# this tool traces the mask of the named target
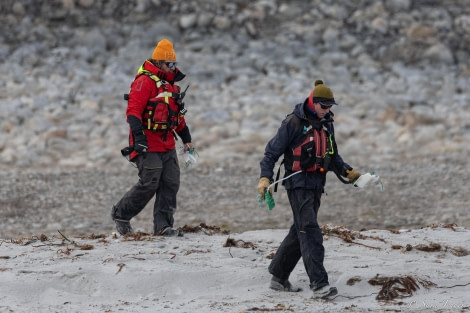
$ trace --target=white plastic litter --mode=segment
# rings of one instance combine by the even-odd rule
[[[383,191],[383,185],[381,181],[380,182],[380,177],[374,174],[374,172],[370,172],[372,173],[366,173],[362,175],[353,183],[355,187],[363,188],[372,183],[380,183],[382,191]]]
[[[197,159],[195,155],[188,150],[183,155],[183,159],[185,163],[191,166],[193,166],[197,164]]]

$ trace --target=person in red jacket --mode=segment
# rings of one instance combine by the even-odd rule
[[[177,155],[175,148],[175,139],[179,136],[183,142],[185,152],[189,149],[194,149],[190,132],[184,117],[185,111],[180,88],[175,82],[181,81],[185,76],[177,67],[176,56],[172,43],[166,39],[159,41],[152,54],[151,59],[147,59],[139,69],[128,94],[127,121],[130,127],[129,142],[133,150],[130,155],[130,161],[135,162],[138,170],[139,181],[130,189],[112,209],[111,215],[116,225],[117,230],[121,235],[134,232],[129,221],[135,216],[141,212],[154,195],[155,196],[154,211],[154,235],[169,236],[183,236],[183,231],[173,228],[174,220],[173,216],[176,210],[177,204],[176,198],[180,183],[180,172]]]

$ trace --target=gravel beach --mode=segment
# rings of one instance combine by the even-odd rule
[[[470,227],[468,208],[470,200],[466,185],[470,178],[466,161],[456,157],[438,159],[416,158],[398,165],[388,162],[367,165],[367,169],[375,171],[381,178],[385,189],[370,185],[363,189],[343,184],[332,174],[328,174],[328,180],[319,215],[319,223],[324,224],[343,225],[351,229],[386,229],[415,228],[440,223]],[[0,175],[0,185],[2,192],[0,198],[2,227],[0,231],[0,238],[8,238],[55,233],[60,230],[70,234],[88,234],[114,231],[114,224],[109,216],[111,207],[136,181],[136,169],[123,158],[121,168],[111,168],[95,170],[57,170],[3,171]],[[178,209],[175,215],[175,227],[205,223],[209,225],[216,225],[233,232],[262,229],[290,227],[292,218],[284,187],[280,187],[274,195],[276,205],[271,212],[264,206],[259,208],[256,196],[256,188],[259,172],[256,163],[250,164],[241,162],[237,165],[225,166],[221,164],[203,165],[187,170],[182,169],[180,190],[178,196]],[[153,228],[152,218],[153,200],[132,222],[134,229],[144,232],[151,232]]]

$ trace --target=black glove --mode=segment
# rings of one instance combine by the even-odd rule
[[[145,134],[140,120],[136,117],[132,115],[128,115],[127,118],[129,124],[134,138],[134,151],[135,151],[140,154],[147,152],[148,147],[148,143]]]
[[[143,130],[142,131],[134,133],[134,151],[135,151],[140,154],[147,152],[148,146],[148,144],[147,139]]]

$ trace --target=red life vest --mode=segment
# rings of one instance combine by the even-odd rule
[[[160,81],[156,81],[157,91],[156,97],[149,99],[149,100],[142,116],[142,123],[145,129],[153,131],[168,131],[176,129],[180,123],[183,115],[180,111],[177,101],[180,94],[180,90],[179,86],[166,83]]]
[[[323,168],[323,160],[326,155],[333,153],[329,137],[324,127],[318,130],[308,126],[306,137],[299,145],[292,149],[293,155],[292,171],[296,172],[297,171],[303,170],[307,172],[313,172],[319,170],[323,172],[328,170]]]
[[[171,84],[161,79],[155,74],[145,69],[144,64],[140,67],[136,78],[141,75],[145,75],[155,81],[156,89],[156,96],[148,100],[147,104],[142,114],[142,123],[144,128],[153,132],[160,131],[164,131],[163,140],[166,140],[166,135],[168,132],[176,129],[182,121],[185,111],[180,108],[178,101],[181,96],[180,86]]]

